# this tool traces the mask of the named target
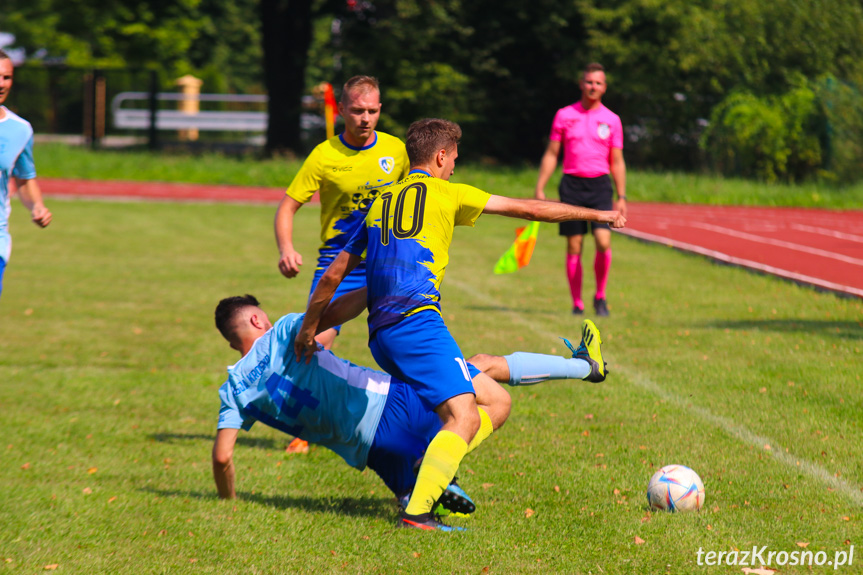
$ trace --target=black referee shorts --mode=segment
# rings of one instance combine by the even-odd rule
[[[564,174],[559,187],[559,196],[562,203],[605,211],[613,210],[613,190],[610,177],[606,175],[590,178],[585,178]],[[609,224],[583,221],[569,221],[559,223],[559,236],[586,235],[589,224],[592,232],[598,228],[610,229]]]

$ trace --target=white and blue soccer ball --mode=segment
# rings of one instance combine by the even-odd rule
[[[650,479],[647,490],[647,498],[651,508],[673,512],[696,511],[700,510],[705,500],[705,491],[703,483],[697,473],[690,468],[682,465],[667,465],[658,470]]]

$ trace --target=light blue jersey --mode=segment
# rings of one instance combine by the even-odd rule
[[[256,341],[250,351],[235,365],[228,367],[228,380],[219,389],[221,404],[218,429],[250,429],[256,421],[313,443],[323,445],[340,455],[348,464],[361,470],[365,468],[390,388],[390,376],[375,370],[358,366],[337,357],[329,351],[317,351],[309,364],[295,361],[294,340],[302,325],[303,314],[289,314],[278,320],[275,325]]]
[[[33,158],[33,130],[29,123],[3,106],[0,107],[6,114],[0,121],[0,258],[8,262],[11,251],[11,238],[8,227],[11,206],[10,201],[9,182],[12,177],[28,180],[36,177],[36,173]]]

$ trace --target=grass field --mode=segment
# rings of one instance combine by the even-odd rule
[[[36,158],[40,176],[47,177],[110,180],[137,180],[256,186],[287,187],[300,166],[300,161],[264,160],[208,154],[194,156],[178,154],[171,155],[134,151],[105,150],[94,152],[84,148],[48,143],[36,145]],[[863,182],[846,188],[817,183],[797,185],[768,185],[752,181],[728,179],[704,175],[677,173],[660,173],[628,170],[628,194],[631,200],[724,205],[763,205],[858,209],[863,205]],[[494,193],[516,197],[532,197],[537,175],[536,167],[489,167],[468,164],[457,168],[457,179]],[[555,197],[560,174],[559,170],[546,189],[550,197]]]
[[[213,328],[212,311],[219,298],[251,291],[274,317],[304,307],[311,269],[292,282],[277,275],[271,207],[53,201],[55,221],[46,231],[34,228],[16,204],[12,219],[15,249],[0,302],[0,487],[6,495],[0,509],[0,571],[31,574],[56,566],[57,573],[593,573],[648,574],[741,573],[741,567],[699,567],[696,553],[767,546],[767,550],[835,553],[857,547],[854,564],[837,572],[862,573],[861,512],[863,505],[863,301],[843,299],[617,236],[609,297],[613,316],[598,321],[611,374],[606,383],[558,382],[511,390],[515,405],[508,424],[465,460],[458,475],[479,506],[465,534],[397,532],[395,502],[374,474],[354,471],[328,450],[314,448],[308,456],[283,456],[286,437],[261,425],[242,435],[235,454],[239,500],[217,500],[209,462],[225,366],[238,359]],[[562,243],[552,225],[543,225],[533,263],[515,275],[493,276],[489,270],[511,241],[515,223],[485,216],[475,230],[458,229],[443,291],[443,312],[465,354],[528,351],[563,354],[560,336],[577,337],[579,322],[571,316],[562,268]],[[688,464],[701,474],[708,494],[702,513],[679,515],[647,512],[644,490],[654,470],[668,463]],[[338,354],[371,366],[363,321],[346,326],[335,347]],[[308,206],[298,213],[297,244],[309,262],[316,247],[317,208]],[[833,567],[778,567],[782,573],[826,573]]]

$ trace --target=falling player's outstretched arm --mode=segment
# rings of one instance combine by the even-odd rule
[[[556,202],[533,199],[522,199],[510,198],[503,196],[491,195],[482,213],[500,215],[534,221],[555,222],[578,220],[606,223],[617,229],[625,226],[626,218],[617,211],[602,211]]]
[[[233,461],[233,452],[239,430],[237,429],[219,429],[217,435],[212,452],[212,461],[213,473],[218,492],[220,498],[225,499],[232,499],[236,497],[235,488],[235,473]]]
[[[305,359],[306,363],[310,362],[313,354],[318,348],[314,338],[318,330],[319,323],[337,288],[345,277],[361,262],[361,257],[342,250],[329,266],[321,278],[316,288],[310,297],[303,323],[295,341],[295,353],[298,362]]]

